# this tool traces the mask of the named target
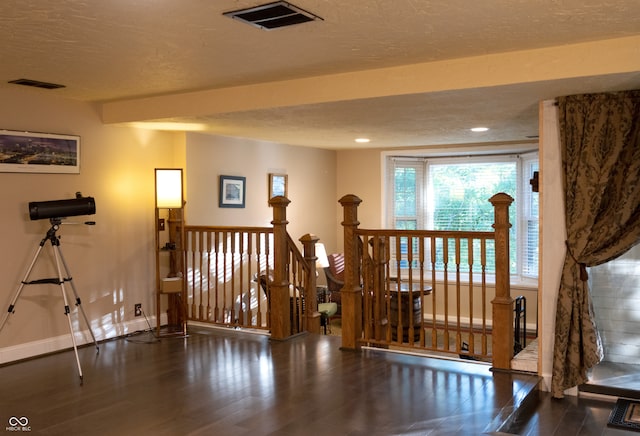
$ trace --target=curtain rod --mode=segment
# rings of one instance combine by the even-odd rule
[[[538,149],[529,149],[527,150],[520,150],[516,152],[499,153],[475,154],[471,154],[445,155],[442,156],[438,155],[431,155],[431,156],[427,154],[423,155],[415,154],[417,155],[394,155],[390,157],[396,159],[398,158],[403,159],[430,159],[465,158],[485,157],[506,156],[518,156],[524,154],[538,152]]]

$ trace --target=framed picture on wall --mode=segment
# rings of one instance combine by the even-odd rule
[[[246,186],[246,177],[222,175],[221,174],[219,182],[219,207],[224,208],[245,208]]]
[[[287,197],[288,193],[287,186],[288,178],[286,174],[269,173],[269,199],[270,199],[276,196],[282,196]]]
[[[80,173],[80,136],[15,131],[7,130],[0,130],[0,172],[54,173]]]

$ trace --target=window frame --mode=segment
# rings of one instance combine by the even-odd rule
[[[427,155],[405,156],[387,155],[385,161],[385,199],[384,204],[387,228],[396,228],[397,219],[395,215],[395,171],[398,166],[415,165],[422,167],[421,172],[422,183],[415,181],[420,187],[416,187],[416,208],[422,216],[416,220],[418,229],[432,229],[433,225],[429,221],[427,211],[429,198],[428,193],[429,164],[466,163],[485,163],[514,161],[516,165],[516,192],[513,207],[516,207],[516,221],[513,225],[516,229],[516,244],[520,241],[520,246],[516,247],[516,271],[511,274],[512,283],[533,284],[537,282],[539,273],[537,265],[533,268],[525,266],[525,253],[531,252],[527,247],[528,241],[527,224],[533,221],[539,222],[539,216],[532,215],[530,210],[532,195],[538,195],[531,191],[531,187],[529,183],[531,176],[526,173],[534,162],[539,166],[539,155],[537,150],[532,151],[529,143],[529,150],[518,153],[503,153],[484,155],[446,156],[431,156]],[[538,253],[539,239],[534,253]],[[531,270],[537,271],[535,275],[530,273]]]

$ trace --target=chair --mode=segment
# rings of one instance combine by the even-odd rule
[[[330,321],[332,317],[336,315],[338,311],[338,307],[337,303],[333,302],[327,302],[323,303],[318,303],[318,311],[321,315],[321,326],[324,330],[324,334],[326,335],[330,326]]]
[[[260,285],[266,297],[268,298],[268,293],[267,288],[269,283],[273,282],[273,271],[269,269],[268,271],[264,272],[261,274],[255,273],[253,279],[254,282],[258,282]]]
[[[304,295],[302,295],[299,289],[297,289],[290,285],[290,312],[291,334],[295,334],[301,332],[301,317],[305,312],[306,309]],[[258,282],[263,290],[264,293],[267,298],[267,303],[269,306],[269,311],[271,302],[269,296],[268,288],[270,287],[274,280],[273,270],[270,269],[260,274],[256,273],[253,280]]]
[[[328,329],[330,326],[330,320],[338,311],[338,305],[334,302],[318,302],[318,311],[321,315],[321,326],[324,330],[324,334],[327,334]],[[254,280],[259,283],[265,294],[268,298],[267,284],[273,282],[273,270],[267,272],[259,275],[257,274],[254,275]],[[293,319],[293,306],[294,302],[302,304],[298,306],[298,313],[304,312],[305,308],[304,298],[294,298],[290,295],[291,309],[292,333],[297,332],[299,327],[297,319]],[[298,296],[299,292],[296,292],[296,296]]]
[[[344,269],[345,261],[343,253],[335,253],[328,256],[329,267],[324,268],[329,294],[330,301],[336,303],[338,307],[337,313],[340,313],[341,301],[341,296],[340,292],[344,285]]]

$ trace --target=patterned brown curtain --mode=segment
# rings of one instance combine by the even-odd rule
[[[559,120],[565,195],[567,238],[567,253],[565,258],[557,304],[552,384],[551,388],[553,397],[561,398],[565,390],[588,381],[588,371],[603,359],[602,345],[595,323],[588,282],[587,267],[601,264],[618,257],[640,241],[640,90],[613,93],[577,95],[559,98]]]

